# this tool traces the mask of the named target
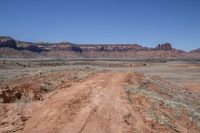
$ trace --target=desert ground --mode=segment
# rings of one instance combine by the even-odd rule
[[[161,133],[200,133],[200,61],[191,59],[183,60],[143,60],[121,59],[58,59],[54,58],[32,59],[6,59],[0,58],[0,132],[5,133],[15,132],[34,133]]]

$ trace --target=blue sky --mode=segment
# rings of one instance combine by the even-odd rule
[[[153,47],[160,43],[168,42],[172,43],[173,47],[185,50],[191,50],[200,46],[200,0],[2,0],[0,3],[0,35],[8,35],[18,40],[33,41],[46,41],[51,42],[68,41],[76,43],[137,43],[146,46]]]

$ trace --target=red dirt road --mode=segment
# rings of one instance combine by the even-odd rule
[[[76,84],[72,87],[66,90],[62,90],[49,99],[47,99],[33,106],[34,110],[32,116],[27,122],[25,126],[24,132],[60,132],[79,133],[83,132],[87,133],[89,132],[93,133],[111,132],[119,132],[119,133],[131,131],[131,127],[125,117],[130,114],[131,107],[123,97],[125,97],[125,93],[123,92],[122,85],[125,78],[127,74],[117,73],[101,73],[89,78],[87,81],[80,83]]]

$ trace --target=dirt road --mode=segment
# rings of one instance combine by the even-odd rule
[[[131,131],[131,127],[126,117],[131,114],[130,113],[131,108],[126,99],[122,98],[126,96],[122,88],[122,84],[127,74],[117,73],[102,73],[96,75],[81,83],[74,84],[72,87],[65,90],[60,90],[52,97],[48,99],[48,98],[38,104],[36,104],[32,107],[34,108],[32,116],[27,122],[25,127],[24,132],[62,132],[76,133],[86,132],[84,133],[92,132],[90,133],[99,132],[119,132],[119,133]]]

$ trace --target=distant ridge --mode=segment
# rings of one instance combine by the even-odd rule
[[[200,56],[200,49],[192,50],[194,51],[187,52],[173,48],[171,44],[170,43],[158,44],[155,48],[151,48],[139,45],[140,44],[77,44],[69,42],[50,43],[46,42],[36,42],[16,41],[12,38],[7,36],[0,36],[0,48],[4,48],[4,47],[11,48],[12,48],[18,51],[24,51],[24,50],[33,52],[38,54],[38,56],[51,57],[75,58],[140,58],[148,58],[146,59],[159,58],[199,58]],[[10,53],[8,52],[1,52],[0,57],[8,56],[9,55],[4,55],[1,53]],[[4,51],[9,51],[9,49],[4,49]],[[17,52],[18,55],[21,52]],[[13,55],[16,52],[12,53]],[[30,52],[29,55],[30,57]],[[35,53],[34,56],[35,58]]]

